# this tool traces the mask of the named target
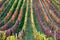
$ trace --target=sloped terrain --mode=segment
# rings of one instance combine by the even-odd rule
[[[59,4],[60,1],[58,0],[1,0],[0,3],[0,40],[60,40],[60,2]]]

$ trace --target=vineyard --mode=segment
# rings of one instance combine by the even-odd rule
[[[0,0],[0,40],[60,40],[60,2],[59,4],[60,0]]]

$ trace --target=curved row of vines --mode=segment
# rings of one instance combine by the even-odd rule
[[[59,4],[60,1],[58,0],[1,0],[0,3],[0,40],[60,40],[60,2]]]

